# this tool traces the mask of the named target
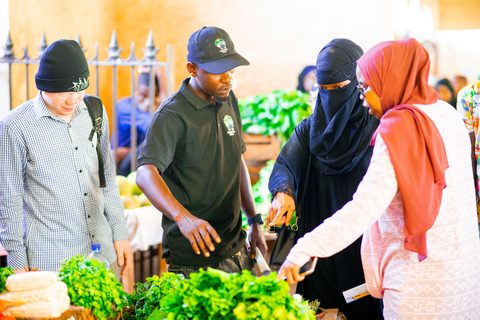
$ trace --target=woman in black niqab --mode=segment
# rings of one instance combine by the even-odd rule
[[[347,39],[334,39],[323,48],[317,56],[316,73],[319,90],[313,114],[299,124],[281,151],[277,159],[269,181],[269,190],[274,198],[266,221],[275,224],[285,212],[286,204],[283,199],[291,197],[299,214],[297,239],[312,230],[351,200],[368,167],[373,149],[369,142],[379,123],[377,119],[362,105],[357,87],[356,71],[356,61],[363,55],[363,50],[353,42]],[[383,319],[379,301],[369,296],[347,304],[341,292],[365,283],[360,254],[361,237],[349,247],[329,258],[319,259],[314,273],[308,276],[297,285],[297,292],[310,301],[319,300],[321,308],[338,308],[350,320],[362,319],[367,320]]]

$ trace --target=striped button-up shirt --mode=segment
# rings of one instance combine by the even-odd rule
[[[78,254],[88,255],[91,251],[91,243],[100,243],[104,254],[111,263],[116,259],[113,242],[128,239],[123,212],[123,206],[115,181],[115,167],[109,145],[108,119],[105,110],[103,110],[101,149],[105,165],[106,188],[99,188],[98,162],[96,151],[97,136],[89,140],[92,124],[87,108],[83,101],[77,107],[69,123],[53,114],[45,104],[40,93],[33,99],[28,101],[7,114],[0,122],[0,237],[1,243],[8,253],[8,265],[18,270],[25,266],[52,271],[57,270],[63,260]]]

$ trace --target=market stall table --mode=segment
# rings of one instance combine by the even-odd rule
[[[158,275],[166,271],[166,264],[164,259],[161,259],[161,246],[163,234],[162,223],[162,213],[152,206],[143,207],[132,209],[125,209],[124,212],[129,241],[133,253],[140,251],[146,251],[150,246],[158,245],[160,266],[158,271]],[[135,271],[132,266],[129,273],[122,278],[122,282],[125,291],[129,293],[133,292],[133,286],[135,282]]]

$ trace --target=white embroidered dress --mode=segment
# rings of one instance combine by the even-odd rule
[[[447,186],[444,190],[440,210],[434,225],[427,233],[427,250],[428,258],[419,263],[417,254],[404,249],[403,206],[389,152],[383,139],[378,134],[370,165],[352,200],[336,213],[313,231],[302,238],[288,256],[288,260],[302,266],[311,256],[328,257],[341,250],[364,234],[362,245],[362,258],[367,285],[371,294],[378,298],[383,298],[385,319],[470,319],[475,320],[480,319],[480,245],[475,203],[475,195],[471,161],[471,147],[468,134],[462,121],[453,108],[442,100],[432,105],[417,105],[437,126],[445,145],[449,167],[446,171],[446,180]],[[410,134],[406,132],[397,134]]]

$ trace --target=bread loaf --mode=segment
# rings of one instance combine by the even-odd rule
[[[33,272],[19,273],[8,276],[6,283],[6,289],[11,292],[43,288],[47,287],[52,286],[59,280],[55,272],[42,271]]]
[[[68,310],[70,302],[68,296],[59,296],[55,302],[44,302],[46,301],[30,303],[6,309],[3,313],[5,315],[17,318],[56,318],[61,316],[64,311]]]
[[[56,273],[43,271],[44,272],[32,272],[13,274],[8,277],[5,284],[8,292],[0,295],[0,299],[6,308],[3,314],[9,316],[17,318],[55,318],[59,317],[69,308],[70,302],[67,285],[59,280]]]
[[[68,297],[68,289],[65,283],[58,281],[52,285],[48,287],[30,290],[17,291],[13,292],[7,292],[0,295],[0,300],[3,301],[5,308],[8,308],[28,303],[38,302],[42,301],[49,302],[54,302],[66,296]]]

